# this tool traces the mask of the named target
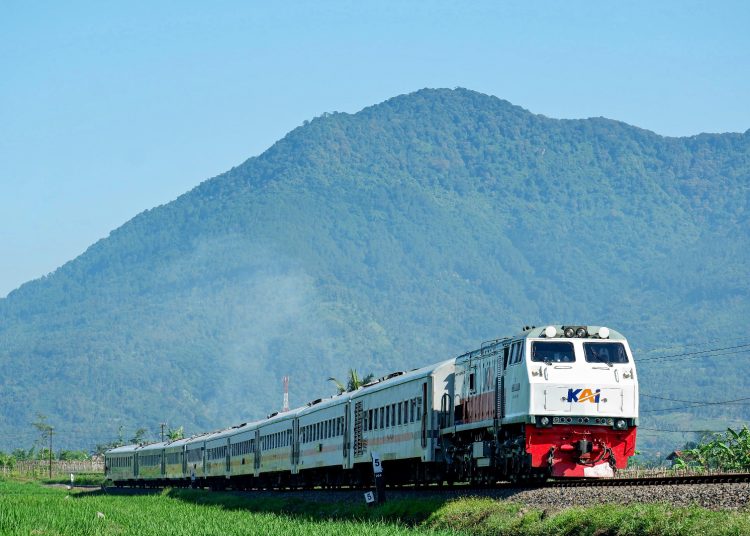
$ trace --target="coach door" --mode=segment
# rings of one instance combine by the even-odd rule
[[[138,454],[134,452],[133,459],[133,474],[134,478],[139,476],[139,471]]]
[[[292,470],[292,474],[296,474],[298,470],[297,466],[299,462],[300,447],[299,434],[299,423],[298,418],[294,418],[292,422],[291,447],[291,451],[290,460]]]
[[[225,461],[226,465],[225,470],[226,468],[226,475],[228,479],[230,474],[231,468],[231,454],[230,437],[228,437],[226,443],[227,443],[226,448],[226,457]]]
[[[427,414],[429,404],[427,395],[428,391],[428,385],[426,381],[422,385],[422,408],[421,431],[421,445],[422,449],[425,449],[427,445],[428,413]]]
[[[343,452],[343,468],[351,468],[350,457],[350,449],[351,445],[350,438],[350,402],[347,402],[344,406],[344,414],[343,419],[344,425],[342,446]]]
[[[260,467],[261,457],[260,430],[256,430],[255,435],[255,448],[254,465],[254,469],[257,477],[257,475]]]

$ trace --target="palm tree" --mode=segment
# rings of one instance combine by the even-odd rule
[[[167,435],[169,441],[174,441],[185,438],[184,437],[184,429],[181,425],[179,428],[173,429],[169,428]]]
[[[333,377],[329,377],[329,381],[333,382],[339,394],[354,391],[371,382],[374,378],[374,374],[370,373],[361,378],[356,369],[349,369],[349,372],[346,384]]]

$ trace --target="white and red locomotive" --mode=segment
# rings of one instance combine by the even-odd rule
[[[622,335],[605,327],[591,326],[548,326],[544,328],[529,328],[517,336],[493,341],[456,359],[455,395],[443,403],[444,408],[450,403],[450,421],[440,431],[447,446],[449,465],[457,480],[481,480],[491,482],[500,479],[563,477],[595,477],[612,476],[615,470],[626,466],[628,457],[634,454],[638,413],[638,386],[635,365],[628,343]]]
[[[254,422],[173,442],[123,446],[109,451],[105,454],[106,477],[118,485],[205,485],[218,488],[294,487],[364,485],[372,479],[370,455],[377,452],[389,484],[466,481],[477,483],[553,477],[605,477],[626,466],[628,457],[634,454],[638,413],[638,384],[633,356],[625,338],[615,331],[596,326],[548,326],[544,328],[527,328],[516,336],[495,340],[459,357],[408,372],[391,374],[352,392],[342,394]]]

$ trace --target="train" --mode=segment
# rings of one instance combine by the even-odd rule
[[[389,486],[438,484],[464,482],[484,486],[499,482],[542,481],[548,478],[601,478],[614,476],[635,452],[638,417],[638,380],[634,358],[625,336],[604,326],[551,325],[542,327],[526,326],[518,334],[485,342],[476,350],[413,370],[390,373],[353,391],[312,401],[301,407],[271,414],[268,418],[174,441],[128,445],[110,449],[105,454],[105,477],[114,486],[185,486],[240,489],[306,488],[372,485],[373,478],[371,461],[374,454],[382,465],[384,478]]]

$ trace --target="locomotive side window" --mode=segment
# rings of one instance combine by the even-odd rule
[[[567,363],[575,362],[575,357],[573,344],[569,342],[555,342],[540,341],[532,343],[532,362]]]
[[[595,342],[591,343],[584,343],[584,353],[587,362],[594,363],[614,363],[619,364],[628,362],[628,358],[624,346],[620,343],[614,343]]]

